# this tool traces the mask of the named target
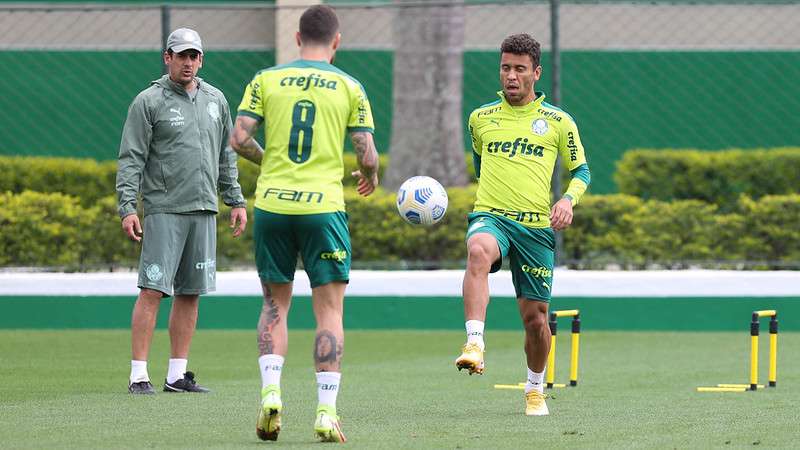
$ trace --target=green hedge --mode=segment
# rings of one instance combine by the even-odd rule
[[[713,152],[694,150],[634,150],[626,152],[618,163],[614,178],[620,192],[648,199],[668,200],[679,199],[696,199],[719,205],[724,211],[732,211],[737,207],[740,195],[758,198],[768,195],[779,195],[799,192],[798,181],[800,177],[800,147],[788,147],[756,150],[732,150]]]
[[[42,193],[25,191],[19,194],[0,193],[0,227],[3,231],[0,235],[0,266],[41,266],[74,269],[113,265],[130,265],[138,259],[137,249],[124,245],[120,223],[116,213],[116,200],[112,197],[108,197],[89,208],[81,206],[77,198],[58,193]]]
[[[91,159],[36,157],[8,157],[0,156],[0,173],[4,174],[0,181],[0,192],[20,193],[26,190],[40,192],[58,192],[80,198],[83,205],[90,206],[107,196],[115,193],[115,186],[117,165],[116,161],[97,162]],[[246,196],[253,196],[260,167],[240,157],[238,164],[240,173],[239,181]],[[347,153],[344,156],[345,171],[344,186],[355,186],[357,181],[349,174],[358,168],[355,154]],[[388,163],[388,156],[380,155],[379,177],[381,178]]]
[[[758,200],[742,197],[732,212],[724,212],[715,205],[696,200],[658,201],[617,194],[588,196],[576,210],[573,225],[565,233],[564,258],[574,267],[606,267],[611,264],[627,268],[665,267],[682,268],[701,262],[721,262],[723,267],[743,267],[741,262],[751,262],[747,267],[767,268],[797,267],[800,260],[800,229],[794,225],[800,215],[800,195],[766,196]],[[105,197],[90,207],[81,206],[76,198],[56,193],[26,192],[20,194],[0,193],[0,266],[43,266],[73,269],[107,268],[114,266],[136,267],[138,260],[139,244],[131,242],[122,234],[114,196]],[[476,187],[449,189],[450,203],[444,222],[432,227],[417,227],[406,224],[397,213],[393,194],[381,190],[366,199],[349,189],[346,194],[352,239],[354,267],[414,267],[431,268],[461,266],[465,257],[464,235],[466,228],[465,216],[471,209]],[[252,227],[240,238],[232,238],[229,226],[229,209],[224,208],[218,219],[218,267],[227,268],[253,266]]]
[[[78,198],[83,205],[90,206],[101,199],[115,192],[116,161],[100,162],[90,159],[60,158],[30,157],[0,157],[0,171],[3,175],[0,179],[0,192],[7,192],[20,193],[27,190],[48,193],[58,192]]]

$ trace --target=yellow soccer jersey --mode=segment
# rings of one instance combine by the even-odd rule
[[[312,214],[341,211],[345,210],[341,182],[343,175],[343,145],[346,132],[359,131],[373,132],[374,126],[370,105],[364,90],[359,82],[331,64],[319,61],[299,60],[260,71],[247,86],[238,113],[257,119],[265,124],[265,150],[257,183],[255,207],[266,211],[283,214]]]
[[[528,105],[520,106],[511,106],[500,91],[500,100],[475,109],[468,118],[479,183],[474,211],[484,211],[504,216],[528,227],[541,228],[549,226],[551,180],[557,155],[559,151],[563,160],[573,177],[566,194],[575,205],[590,182],[588,167],[576,124],[566,112],[544,102],[544,94],[537,91],[535,100]]]

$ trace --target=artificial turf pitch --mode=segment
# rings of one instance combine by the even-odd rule
[[[549,401],[550,417],[524,417],[522,391],[496,390],[492,385],[524,382],[525,372],[521,332],[487,331],[486,374],[474,377],[456,371],[453,364],[464,338],[460,331],[347,331],[342,384],[338,405],[349,447],[364,448],[728,448],[739,447],[796,448],[800,439],[800,333],[781,333],[779,346],[778,387],[754,393],[696,393],[696,386],[748,382],[749,337],[746,333],[598,332],[583,330],[579,388],[556,389]],[[129,363],[129,331],[119,330],[23,331],[4,330],[0,334],[0,448],[192,448],[319,447],[312,432],[317,397],[311,351],[314,331],[291,331],[288,357],[283,373],[284,426],[277,443],[258,441],[254,432],[260,385],[254,331],[197,331],[188,368],[196,371],[199,382],[214,390],[210,395],[160,393],[168,356],[167,332],[156,331],[149,369],[159,394],[133,397],[126,392]],[[558,382],[564,382],[568,376],[569,333],[559,334]],[[762,342],[761,381],[766,379],[766,342]]]

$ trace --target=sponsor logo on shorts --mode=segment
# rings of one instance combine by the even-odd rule
[[[206,259],[205,261],[201,261],[196,263],[195,265],[195,269],[199,270],[210,269],[214,269],[216,266],[216,261],[213,259]]]
[[[340,262],[346,261],[348,255],[347,251],[338,249],[334,249],[336,250],[321,253],[320,259],[325,260],[334,260]]]
[[[524,264],[521,268],[522,271],[531,275],[535,277],[550,278],[552,275],[552,271],[545,267],[535,267]],[[545,286],[545,287],[549,288],[549,286]]]
[[[164,274],[160,266],[154,263],[155,264],[151,264],[146,268],[145,273],[148,279],[153,282],[157,282],[161,280]]]

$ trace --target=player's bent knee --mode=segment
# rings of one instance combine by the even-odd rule
[[[491,256],[484,246],[479,243],[471,243],[468,247],[468,266],[473,270],[483,270],[487,272],[489,271],[493,262]]]

